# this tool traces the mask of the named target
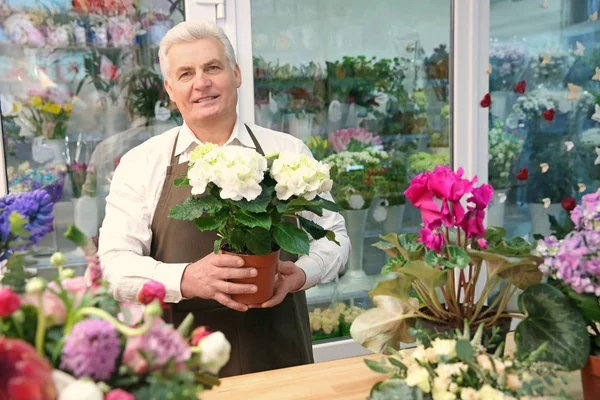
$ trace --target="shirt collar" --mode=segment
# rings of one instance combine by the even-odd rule
[[[236,119],[236,122],[229,138],[224,145],[239,145],[255,149],[256,147],[244,123],[238,123],[240,119]],[[194,148],[198,145],[202,143],[195,135],[186,123],[184,121],[179,131],[179,135],[177,141],[177,145],[175,151],[175,157],[186,151],[193,144]]]

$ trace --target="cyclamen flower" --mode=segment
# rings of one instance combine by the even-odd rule
[[[191,351],[185,340],[173,326],[165,324],[163,320],[157,319],[154,325],[148,332],[143,335],[128,338],[127,344],[123,356],[123,363],[133,370],[137,374],[160,369],[170,361],[174,360],[176,364],[181,364],[188,360],[191,356]]]
[[[69,335],[66,339],[62,355],[61,368],[71,371],[76,378],[89,377],[95,380],[108,380],[116,368],[116,360],[120,352],[120,341],[118,333],[115,327],[105,320],[95,320],[91,319],[82,321],[76,324]]]
[[[422,242],[427,248],[435,250],[439,254],[445,242],[443,235],[439,233],[434,233],[430,228],[424,228],[419,231],[420,236],[416,241]]]
[[[277,194],[277,198],[281,200],[287,200],[292,196],[302,197],[308,200],[312,200],[318,195],[331,190],[333,183],[329,175],[330,166],[305,155],[288,152],[282,152],[273,162],[270,172],[271,177],[277,182],[275,189]]]

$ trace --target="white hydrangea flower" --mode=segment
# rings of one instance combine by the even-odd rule
[[[314,199],[318,195],[327,192],[332,188],[333,182],[329,176],[330,166],[306,155],[287,152],[282,152],[273,162],[270,171],[270,175],[277,183],[275,187],[278,199],[282,200],[286,200],[293,196],[302,197],[309,201]]]
[[[253,149],[236,146],[229,146],[219,147],[209,144],[199,146],[192,153],[191,164],[188,174],[193,195],[203,194],[207,185],[212,182],[221,189],[220,198],[238,201],[244,198],[249,201],[256,199],[262,191],[260,184],[264,178],[264,173],[267,169],[267,159]]]
[[[429,393],[431,390],[431,386],[429,380],[429,374],[427,370],[417,364],[413,364],[407,371],[407,375],[405,379],[406,384],[412,387],[416,386],[420,389],[425,393]]]
[[[231,348],[230,344],[222,332],[215,332],[201,339],[198,345],[200,349],[200,357],[202,365],[210,372],[214,374],[218,374],[219,370],[227,363],[230,357]]]

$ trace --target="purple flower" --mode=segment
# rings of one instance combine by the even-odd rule
[[[594,193],[586,194],[582,199],[582,204],[574,208],[571,212],[571,217],[576,229],[600,230],[600,189]]]
[[[66,340],[63,350],[61,363],[60,367],[72,372],[75,377],[89,377],[95,380],[108,380],[114,371],[117,358],[120,352],[120,339],[116,328],[108,322],[104,320],[85,320],[76,324]]]

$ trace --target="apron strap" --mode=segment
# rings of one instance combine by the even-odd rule
[[[258,142],[255,136],[252,131],[247,124],[244,124],[254,144],[257,151],[258,152],[263,156],[265,156],[265,154],[262,148]]]

